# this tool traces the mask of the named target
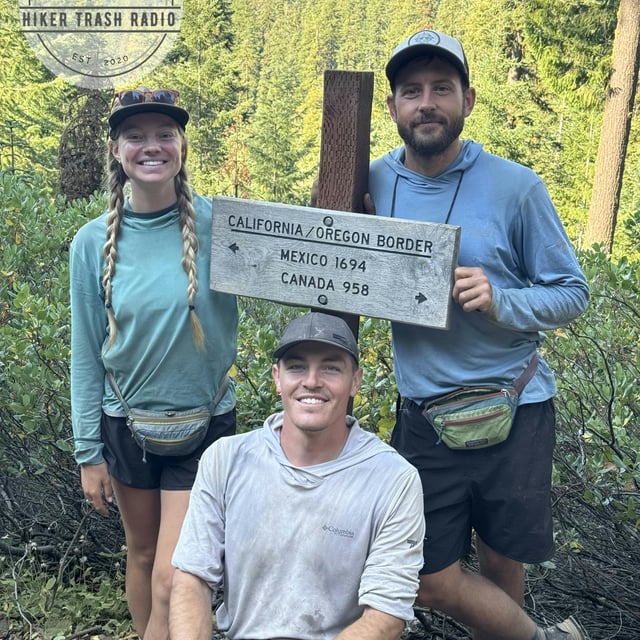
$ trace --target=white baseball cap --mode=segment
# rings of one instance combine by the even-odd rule
[[[462,45],[457,39],[441,32],[430,30],[424,30],[414,34],[399,44],[394,50],[385,68],[386,75],[393,91],[395,84],[395,77],[400,68],[413,59],[421,55],[428,54],[440,56],[451,62],[458,69],[466,83],[469,84],[469,66]]]

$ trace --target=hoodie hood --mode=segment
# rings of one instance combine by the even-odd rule
[[[399,211],[403,211],[402,217],[441,223],[446,221],[447,213],[454,202],[454,195],[465,172],[475,164],[482,152],[482,145],[466,139],[460,152],[452,164],[436,176],[425,176],[409,169],[404,165],[405,153],[405,146],[394,149],[372,163],[369,184],[370,192],[375,204],[378,215],[396,217]],[[423,202],[426,195],[434,210],[427,213],[415,209],[416,202]],[[416,215],[406,214],[413,209]]]
[[[331,461],[307,467],[298,467],[289,462],[282,449],[280,442],[280,432],[283,422],[283,412],[272,415],[265,420],[263,427],[265,441],[270,454],[274,456],[281,466],[281,471],[286,482],[291,485],[307,489],[311,489],[321,484],[323,480],[329,476],[343,471],[355,465],[379,455],[387,455],[395,453],[393,449],[383,444],[374,434],[364,431],[359,425],[356,419],[351,416],[346,417],[349,433],[344,447],[338,457]]]
[[[452,178],[452,174],[466,170],[474,164],[482,150],[482,144],[468,140],[464,140],[461,151],[451,165],[435,176],[428,177],[408,169],[404,164],[405,155],[406,151],[404,146],[396,148],[381,158],[388,166],[393,171],[398,175],[403,178],[417,184],[432,183],[439,183],[448,184]]]

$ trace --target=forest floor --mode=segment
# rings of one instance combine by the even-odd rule
[[[596,492],[583,480],[577,477],[575,481],[553,488],[556,553],[548,564],[526,566],[525,608],[538,625],[545,627],[573,615],[585,629],[590,640],[640,640],[640,516],[635,507],[639,497],[635,487],[622,488],[621,492],[597,503],[592,495]],[[416,608],[416,620],[409,624],[401,640],[466,640],[472,637],[470,631],[463,625],[435,611]],[[52,640],[34,623],[28,627],[9,621],[4,613],[6,603],[0,601],[0,640]],[[84,627],[69,636],[56,635],[55,640],[134,640],[135,635],[131,632],[118,638],[108,636],[99,623],[86,618]],[[472,552],[465,561],[471,570],[476,570],[475,556]],[[105,526],[103,519],[91,518],[96,525]],[[105,538],[99,530],[92,533],[100,540]],[[215,634],[211,640],[225,640],[223,635]]]

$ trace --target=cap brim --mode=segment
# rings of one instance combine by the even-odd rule
[[[395,83],[395,77],[400,69],[413,59],[427,54],[443,58],[456,67],[464,79],[469,82],[468,72],[458,57],[440,47],[426,44],[415,44],[399,52],[389,60],[385,69],[386,76],[392,88]]]
[[[304,339],[293,341],[287,344],[280,346],[273,354],[274,359],[278,360],[289,350],[295,346],[304,343],[309,342],[326,344],[344,351],[352,357],[353,357],[357,364],[359,359],[347,348],[332,341],[320,339],[314,339],[304,338]]]
[[[111,130],[115,129],[126,119],[134,115],[147,112],[164,114],[170,117],[174,120],[184,129],[189,119],[189,115],[187,111],[177,105],[173,105],[157,102],[144,102],[139,104],[129,105],[121,108],[115,111],[109,116],[108,123]]]

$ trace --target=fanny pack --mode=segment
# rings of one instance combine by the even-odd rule
[[[176,411],[171,410],[161,411],[134,409],[130,407],[122,395],[113,375],[107,371],[107,377],[126,414],[126,423],[134,440],[143,451],[142,460],[146,462],[146,452],[162,456],[181,456],[190,454],[203,442],[207,433],[211,417],[217,405],[226,393],[230,383],[230,377],[226,375],[213,401],[208,405],[204,405],[190,410]]]
[[[519,396],[534,374],[538,364],[538,357],[536,353],[522,374],[511,385],[503,386],[492,385],[463,388],[442,396],[427,404],[422,411],[423,415],[432,426],[438,435],[437,445],[443,441],[448,448],[466,450],[486,448],[503,442],[509,435],[518,405]]]

